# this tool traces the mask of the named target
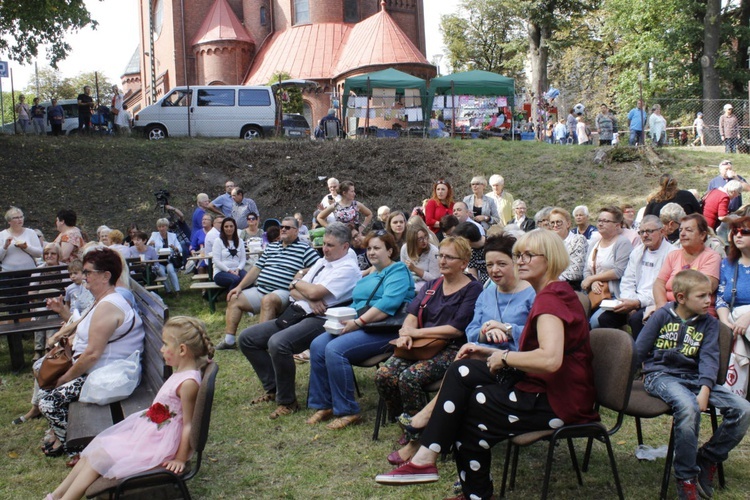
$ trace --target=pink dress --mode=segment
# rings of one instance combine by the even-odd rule
[[[148,409],[131,415],[124,420],[100,433],[85,449],[81,455],[87,459],[94,470],[106,478],[124,478],[153,468],[174,458],[181,440],[183,419],[181,399],[177,395],[177,390],[185,380],[191,379],[200,384],[202,375],[196,369],[173,374],[163,385],[154,400],[154,404],[159,403],[168,407],[171,418],[158,425],[145,415]]]

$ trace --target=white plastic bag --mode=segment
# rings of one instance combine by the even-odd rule
[[[748,357],[748,350],[743,337],[737,337],[730,358],[729,365],[724,386],[728,390],[744,399],[747,397],[748,381],[750,377],[750,357]]]
[[[126,398],[132,394],[140,382],[141,374],[140,351],[137,350],[126,359],[117,360],[94,371],[87,376],[78,401],[102,405],[106,405]]]

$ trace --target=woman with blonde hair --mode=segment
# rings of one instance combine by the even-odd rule
[[[415,225],[407,228],[406,235],[406,244],[400,248],[400,259],[407,267],[412,274],[415,284],[415,288],[418,293],[427,282],[436,279],[440,276],[440,272],[438,264],[438,247],[432,244],[429,237],[432,233],[425,227],[420,227]]]
[[[476,222],[482,225],[485,231],[492,225],[497,224],[500,220],[500,218],[497,207],[493,199],[488,196],[484,193],[487,183],[485,176],[474,176],[471,180],[471,184],[472,194],[467,196],[463,199],[471,213],[471,218]]]
[[[648,196],[647,201],[647,205],[643,215],[653,215],[660,216],[660,212],[663,207],[670,202],[679,204],[685,211],[687,215],[694,213],[700,213],[700,206],[698,201],[694,195],[688,191],[678,189],[678,182],[671,174],[665,173],[660,177],[659,184],[659,188]]]
[[[376,482],[393,485],[432,482],[440,479],[436,464],[439,453],[453,449],[464,498],[491,498],[493,494],[490,463],[492,446],[514,435],[531,431],[553,430],[566,425],[596,421],[600,418],[594,409],[595,393],[589,330],[585,313],[575,293],[568,284],[560,282],[557,278],[569,265],[568,254],[561,239],[549,230],[537,229],[524,235],[516,242],[513,251],[519,278],[529,283],[535,290],[536,296],[521,337],[518,351],[488,347],[470,343],[463,346],[445,376],[430,418],[420,437],[421,447],[411,459],[390,472],[376,477]],[[498,379],[497,374],[504,368],[514,368],[523,373],[523,378]]]
[[[10,207],[5,214],[5,219],[8,224],[8,228],[0,232],[0,265],[3,271],[10,271],[36,268],[36,259],[42,256],[42,250],[41,243],[34,230],[24,227],[24,214],[18,207]]]

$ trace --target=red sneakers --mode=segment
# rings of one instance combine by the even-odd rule
[[[392,485],[401,485],[434,482],[439,480],[439,474],[436,466],[432,464],[422,466],[416,465],[410,462],[406,462],[389,473],[376,476],[375,481],[381,484]]]

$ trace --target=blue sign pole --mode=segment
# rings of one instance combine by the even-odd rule
[[[4,111],[2,89],[2,78],[8,78],[8,61],[0,61],[0,130],[3,130],[5,125],[4,118]]]

